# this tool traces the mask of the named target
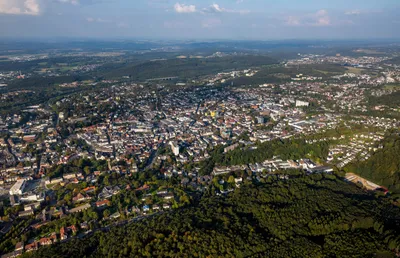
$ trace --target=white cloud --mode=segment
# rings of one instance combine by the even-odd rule
[[[103,23],[108,23],[112,22],[110,20],[106,20],[99,18],[88,17],[87,19],[86,17],[86,21],[92,23],[92,22]]]
[[[227,9],[222,7],[218,4],[214,3],[207,8],[203,8],[202,12],[205,13],[235,13],[246,14],[251,12],[247,10],[235,10]]]
[[[321,17],[317,19],[317,21],[312,25],[317,26],[327,26],[331,25],[331,22],[330,17],[326,16],[325,17]]]
[[[290,26],[299,26],[301,25],[300,18],[294,16],[291,16],[287,17],[287,18],[285,23]]]
[[[288,16],[286,19],[285,24],[289,26],[322,26],[330,26],[331,24],[331,19],[327,11],[323,9],[316,12],[316,13],[304,15],[302,16]]]
[[[345,15],[357,15],[361,14],[361,11],[359,10],[353,10],[345,12]]]
[[[224,12],[227,10],[223,8],[222,8],[217,4],[213,3],[215,4],[212,4],[209,8],[210,11],[215,12]]]
[[[178,3],[177,2],[174,6],[175,11],[178,13],[192,13],[196,12],[196,6],[194,5],[187,5]]]
[[[80,3],[80,1],[78,0],[58,0],[58,2],[65,3],[69,3],[73,5],[79,5]]]
[[[207,14],[228,13],[233,13],[246,14],[251,12],[247,10],[235,10],[227,9],[222,7],[218,4],[214,3],[208,7],[200,10],[197,10],[196,6],[194,5],[189,5],[177,3],[174,6],[174,10],[178,13],[196,13]]]
[[[0,0],[0,14],[24,15],[39,15],[41,10],[40,5],[38,0]]]
[[[327,26],[331,25],[331,20],[329,16],[327,11],[325,10],[319,10],[316,14],[316,20],[313,25],[312,23],[311,25],[318,26]]]
[[[322,9],[322,10],[317,11],[316,15],[317,17],[326,16],[328,15],[328,12],[326,10]]]

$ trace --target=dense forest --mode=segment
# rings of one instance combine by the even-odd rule
[[[396,108],[399,106],[400,102],[400,92],[398,91],[396,91],[392,93],[387,95],[379,96],[380,97],[373,96],[369,97],[369,104],[372,106],[382,105],[386,105],[390,107]]]
[[[356,162],[346,167],[346,171],[356,173],[376,183],[386,187],[396,196],[400,197],[400,161],[399,157],[400,153],[400,137],[396,135],[390,136],[392,137],[387,137],[383,143],[383,148],[374,153],[368,160],[361,162]]]
[[[211,194],[192,206],[157,215],[139,222],[122,227],[117,227],[108,232],[96,232],[93,236],[83,239],[41,248],[38,252],[24,254],[25,257],[238,257],[393,257],[400,246],[400,209],[384,198],[378,199],[373,195],[332,175],[315,174],[310,176],[302,175],[285,180],[280,180],[275,175],[252,183],[247,182],[238,189],[226,196],[215,196]]]
[[[214,58],[203,58],[199,59],[195,58],[189,59],[173,59],[165,60],[149,61],[138,64],[129,65],[129,64],[113,69],[109,66],[109,70],[100,73],[99,76],[103,76],[106,78],[119,78],[123,76],[130,76],[132,80],[136,80],[140,81],[148,79],[164,77],[171,77],[190,78],[207,75],[220,72],[225,70],[246,69],[250,67],[260,66],[274,64],[277,62],[273,59],[266,56],[249,56],[245,55],[243,56],[233,56]]]

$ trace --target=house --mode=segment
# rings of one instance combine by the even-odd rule
[[[79,194],[74,197],[73,198],[73,202],[80,202],[88,200],[92,199],[91,198],[87,196],[80,193],[77,193]]]
[[[25,210],[27,211],[23,211],[19,212],[18,216],[21,217],[28,217],[32,215],[34,215],[34,211],[32,210]]]
[[[39,208],[41,204],[40,202],[35,202],[37,203],[33,203],[25,205],[24,206],[24,210],[26,211],[31,210],[35,210]]]
[[[168,193],[167,190],[160,190],[162,191],[158,191],[157,194],[159,195],[163,195]]]
[[[243,179],[241,178],[235,178],[235,182],[236,184],[244,182],[243,181]]]
[[[13,258],[21,256],[23,252],[23,250],[17,250],[19,251],[15,251],[2,255],[1,258]]]
[[[24,135],[23,137],[23,141],[28,142],[35,142],[36,138],[36,135]]]
[[[143,207],[143,211],[146,212],[150,210],[149,206],[148,205],[144,205]]]
[[[107,186],[103,188],[102,192],[98,195],[98,199],[107,199],[111,197],[113,195],[115,195],[119,193],[121,189],[117,186],[113,187],[109,186]]]
[[[141,187],[134,190],[136,191],[146,191],[150,189],[150,185],[149,187],[147,184],[146,184]]]
[[[61,240],[64,240],[68,238],[68,237],[72,232],[72,234],[76,234],[77,230],[78,229],[74,226],[76,225],[71,225],[73,226],[66,227],[62,227],[60,230],[60,236]]]
[[[110,201],[108,200],[101,200],[103,201],[99,201],[95,203],[97,209],[98,208],[104,208],[110,205]]]
[[[96,189],[96,187],[95,186],[91,186],[91,187],[84,188],[83,190],[86,194],[93,193]]]
[[[24,243],[22,242],[18,242],[15,247],[15,251],[22,251],[24,248]]]
[[[116,219],[120,217],[120,213],[119,212],[115,212],[117,213],[112,213],[114,214],[110,215],[110,219]]]
[[[331,174],[333,173],[333,169],[327,166],[319,166],[321,167],[316,167],[308,169],[307,172],[312,173],[324,173]]]
[[[77,229],[75,225],[72,225],[68,227],[67,226],[67,230],[73,232],[71,233],[76,234],[78,230]]]
[[[170,193],[166,194],[162,196],[164,200],[170,200],[174,198],[174,194],[173,193]]]
[[[47,245],[51,245],[57,241],[57,237],[56,233],[54,233],[49,237],[41,238],[39,241],[40,245],[43,246]]]
[[[197,182],[197,183],[202,184],[207,184],[211,182],[211,177],[207,176],[200,176],[196,178]]]
[[[36,242],[30,243],[32,244],[27,244],[25,247],[25,252],[27,252],[34,251],[38,249],[38,242],[34,241]]]
[[[85,210],[90,208],[92,206],[89,204],[85,204],[80,206],[79,206],[70,210],[69,209],[69,213],[72,213],[81,212]]]
[[[81,228],[84,229],[88,229],[89,227],[88,223],[86,222],[82,222],[80,225]]]
[[[63,175],[63,179],[65,180],[72,179],[76,178],[76,174],[74,173],[69,173],[71,174],[67,174]]]
[[[65,240],[69,237],[68,236],[64,227],[61,227],[60,232],[60,237],[61,241]]]

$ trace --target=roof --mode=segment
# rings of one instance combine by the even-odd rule
[[[83,210],[87,209],[91,207],[90,204],[86,204],[82,205],[78,207],[74,208],[70,210],[69,209],[69,213],[79,212]]]
[[[111,202],[108,200],[104,200],[96,202],[96,206],[99,207],[105,205],[107,205]]]

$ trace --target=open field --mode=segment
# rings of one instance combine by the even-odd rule
[[[389,90],[399,90],[400,88],[400,84],[388,84],[384,86],[384,89]]]
[[[380,188],[384,188],[380,186],[357,175],[353,173],[346,173],[346,175],[345,177],[347,181],[355,183],[355,184],[360,183],[368,190],[374,191]]]
[[[356,75],[361,74],[362,74],[363,70],[364,71],[366,70],[354,67],[346,67],[347,70],[351,73],[358,74]]]

